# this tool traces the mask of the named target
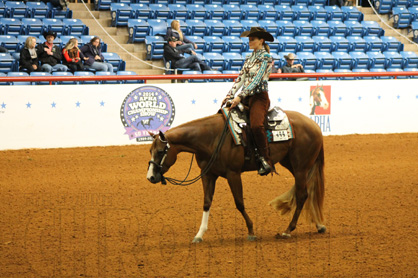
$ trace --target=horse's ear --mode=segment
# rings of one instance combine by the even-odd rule
[[[149,135],[155,139],[155,137],[158,135],[153,133],[149,131],[148,131]]]
[[[163,141],[167,141],[163,132],[160,130],[159,133],[160,139]]]

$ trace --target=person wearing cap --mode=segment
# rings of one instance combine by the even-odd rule
[[[170,37],[167,42],[164,46],[164,52],[163,54],[166,61],[171,61],[172,68],[187,68],[191,70],[198,71],[211,70],[211,68],[195,54],[195,52],[190,49],[176,49],[179,42],[176,37]],[[190,56],[186,57],[183,54],[186,53],[190,54]]]
[[[259,27],[251,27],[250,31],[246,31],[241,34],[241,37],[249,37],[249,47],[253,50],[252,54],[247,56],[243,66],[231,89],[222,103],[222,106],[228,102],[231,103],[230,110],[242,102],[249,107],[250,128],[257,150],[260,166],[258,173],[261,175],[266,175],[275,170],[270,158],[266,133],[264,127],[264,123],[270,105],[270,101],[268,93],[268,81],[272,68],[272,57],[270,54],[270,49],[266,41],[272,42],[274,39],[272,35],[264,29]],[[237,93],[241,87],[241,92]]]
[[[39,60],[41,63],[41,69],[43,72],[47,72],[51,73],[53,71],[64,71],[64,72],[68,70],[67,66],[61,64],[62,59],[63,57],[61,47],[54,45],[54,41],[57,35],[55,32],[49,31],[44,33],[43,35],[46,40],[43,44],[38,44],[37,49]]]
[[[303,73],[304,71],[304,69],[302,65],[300,64],[294,64],[294,62],[297,57],[295,54],[291,53],[287,54],[289,55],[284,55],[284,57],[286,61],[286,65],[285,65],[281,68],[278,69],[278,73]],[[298,80],[296,79],[289,79],[292,80]]]

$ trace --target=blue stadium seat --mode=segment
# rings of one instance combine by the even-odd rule
[[[222,72],[217,70],[205,70],[204,69],[203,74],[222,74]],[[205,79],[206,82],[224,82],[224,79]]]
[[[126,64],[126,62],[122,60],[120,56],[116,53],[110,52],[103,52],[102,54],[105,60],[105,62],[108,62],[112,64],[114,68],[114,72],[125,70]]]
[[[31,71],[30,76],[47,76],[45,77],[49,76],[52,76],[51,73],[47,72],[32,72]],[[50,82],[48,81],[38,81],[34,82],[31,82],[32,85],[50,85]]]
[[[373,2],[376,9],[379,14],[387,14],[391,13],[393,7],[394,1],[390,0],[377,0],[373,1]]]
[[[248,32],[251,28],[252,27],[259,27],[259,24],[257,20],[241,20],[241,23],[244,30],[245,31],[247,30]]]
[[[225,60],[225,68],[229,70],[234,70],[238,71],[241,70],[242,67],[244,62],[244,59],[240,53],[230,52],[225,52],[222,54]]]
[[[310,23],[312,24],[313,30],[313,36],[324,36],[329,37],[331,34],[332,30],[327,22],[326,22],[322,20],[312,20]]]
[[[362,68],[353,68],[352,72],[363,73],[368,73],[369,71],[368,69]],[[358,76],[360,77],[355,77],[356,80],[371,80],[374,78],[372,77]]]
[[[276,36],[287,36],[294,37],[297,35],[298,31],[298,27],[295,26],[292,21],[284,20],[278,20],[277,22],[276,20],[277,27],[277,31]]]
[[[386,67],[386,59],[384,55],[379,51],[369,51],[366,53],[369,57],[370,61],[370,68],[380,68],[385,69]]]
[[[292,9],[295,13],[295,17],[294,20],[299,20],[310,21],[311,19],[311,12],[307,7],[306,5],[294,5],[293,4]]]
[[[418,56],[415,52],[411,51],[401,51],[400,53],[403,59],[402,68],[418,67]]]
[[[187,19],[186,22],[188,30],[187,34],[191,35],[200,36],[202,37],[205,36],[207,26],[204,21],[197,19]]]
[[[297,42],[295,38],[287,36],[278,36],[277,39],[280,44],[281,44],[280,51],[290,53],[290,52],[295,53],[297,48]]]
[[[221,53],[215,53],[211,52],[209,53],[203,53],[203,58],[204,56],[205,60],[210,67],[215,70],[219,70],[221,71],[227,69],[227,66],[225,62],[225,59]]]
[[[0,45],[4,47],[10,52],[14,52],[19,50],[19,42],[16,37],[17,36],[9,35],[0,35]]]
[[[318,64],[318,60],[316,56],[313,53],[309,52],[297,52],[296,55],[297,55],[297,59],[295,62],[296,65],[298,62],[303,66],[305,70],[316,70]]]
[[[167,29],[168,26],[166,20],[160,19],[150,19],[149,18],[148,23],[150,27],[150,31],[149,35],[152,36],[165,36]]]
[[[353,58],[347,52],[337,51],[336,52],[332,52],[332,55],[336,58],[335,69],[347,70],[351,70],[353,65]]]
[[[316,73],[332,73],[335,72],[331,69],[318,69],[317,68]],[[336,77],[319,77],[319,80],[338,80],[338,78]]]
[[[376,68],[372,67],[368,70],[371,72],[386,72],[386,70],[382,68]],[[373,79],[391,79],[394,77],[388,76],[374,76]]]
[[[152,11],[148,5],[149,4],[141,3],[134,3],[136,4],[131,4],[130,6],[132,10],[132,17],[135,19],[144,19],[142,20],[153,19],[154,17],[154,11]],[[129,23],[129,18],[128,21]]]
[[[224,74],[239,74],[240,71],[238,70],[225,70],[221,72]],[[227,78],[223,80],[225,80],[225,82],[231,82],[234,80],[231,78]]]
[[[49,16],[47,17],[52,18],[57,18],[61,19],[68,18],[72,18],[72,14],[73,14],[72,10],[68,8],[65,10],[61,9],[61,7],[57,8],[57,7],[52,6],[51,2],[47,2],[46,4],[50,12]]]
[[[341,21],[337,20],[332,20],[327,22],[331,30],[330,32],[330,36],[339,36],[346,37],[348,33],[348,29],[346,25]]]
[[[369,56],[365,53],[361,51],[353,51],[348,53],[350,54],[350,55],[353,59],[353,66],[352,68],[354,72],[354,69],[369,69],[370,65],[370,61],[371,63]]]
[[[7,17],[12,18],[23,18],[28,17],[30,16],[26,5],[23,1],[5,1],[5,6]]]
[[[67,34],[66,33],[66,27],[61,19],[53,18],[45,18],[44,20],[43,18],[44,30],[49,31],[56,32],[58,36]]]
[[[169,4],[167,5],[169,10],[169,18],[173,19],[182,20],[186,20],[188,16],[188,11],[185,5],[180,4],[176,3],[178,4]]]
[[[384,51],[383,54],[386,58],[386,68],[390,67],[393,68],[402,68],[404,59],[400,53],[396,51]]]
[[[227,35],[236,36],[240,36],[240,35],[244,30],[242,25],[240,21],[238,20],[223,20],[223,22],[227,31]]]
[[[241,6],[240,4],[241,12],[241,19],[244,20],[253,20],[258,21],[259,17],[259,11],[257,6],[256,5],[246,4],[242,4]]]
[[[206,21],[205,19],[206,29],[205,36],[216,36],[220,37],[226,35],[228,32],[228,30],[224,24],[221,20],[213,19],[207,19]]]
[[[408,9],[405,7],[393,7],[392,10],[392,16],[389,18],[393,18],[393,24],[394,28],[406,28],[410,25],[412,20],[412,16]]]
[[[240,53],[247,50],[246,47],[246,45],[241,38],[234,36],[223,36],[222,39],[223,39],[225,44],[224,47],[223,52],[231,52]]]
[[[48,17],[50,12],[48,7],[45,3],[40,1],[38,2],[27,1],[26,3],[28,16],[32,18],[46,18]]]
[[[0,77],[7,77],[7,74],[3,72],[0,72]],[[0,82],[0,85],[9,85],[9,83],[7,82]],[[0,3],[1,5],[1,1]]]
[[[350,73],[353,72],[349,69],[334,69],[334,72],[337,73]],[[355,77],[349,77],[341,76],[343,77],[338,77],[339,80],[355,80]]]
[[[384,51],[384,48],[385,46],[382,40],[377,36],[365,36],[364,39],[367,45],[366,47],[366,51]]]
[[[363,21],[363,17],[364,17],[363,13],[358,10],[357,7],[353,6],[343,6],[342,5],[341,10],[343,13],[343,21],[351,20],[355,20],[359,22]]]
[[[268,4],[266,5],[260,5],[258,6],[259,14],[259,21],[262,20],[269,20],[273,22],[273,21],[278,20],[279,16],[278,12],[276,10],[273,5],[268,5]]]
[[[205,4],[206,12],[206,19],[212,19],[223,20],[224,18],[225,11],[222,5],[214,4],[207,4],[206,6]]]
[[[206,9],[204,5],[196,4],[187,4],[186,7],[189,13],[187,18],[190,19],[195,19],[204,20],[206,17]]]
[[[307,7],[311,14],[311,21],[314,20],[327,21],[328,17],[327,16],[327,12],[324,8],[323,6],[317,5],[311,5]]]
[[[166,43],[165,39],[161,36],[146,36],[145,38],[145,42],[147,54],[146,55],[146,59],[151,60],[158,59],[162,59],[163,55],[163,50],[165,42]]]
[[[375,21],[363,20],[361,23],[365,32],[365,35],[369,35],[377,36],[379,37],[384,36],[384,29]]]
[[[320,51],[318,52],[314,52],[314,54],[317,58],[318,59],[317,70],[319,69],[323,69],[332,70],[336,67],[337,60],[331,53],[327,52]]]
[[[273,37],[276,37],[277,35],[278,30],[278,26],[276,22],[277,21],[271,20],[259,20],[258,22],[260,26],[261,27],[265,29],[265,30],[273,35]]]
[[[397,51],[399,52],[403,50],[404,49],[404,45],[398,40],[395,37],[391,36],[382,36],[381,39],[385,46],[384,47],[384,51]]]
[[[58,72],[54,71],[53,73],[52,71],[52,76],[74,76],[73,73],[69,72]],[[59,85],[65,84],[68,85],[78,84],[74,81],[57,81],[55,82],[54,83],[54,84]]]
[[[362,24],[357,21],[353,20],[347,20],[349,21],[344,21],[344,23],[347,27],[347,36],[358,36],[362,37],[366,34],[367,30],[367,28],[364,28]]]
[[[326,10],[327,14],[327,21],[333,20],[344,21],[344,14],[341,9],[340,7],[336,6],[325,6],[324,9]]]
[[[149,24],[146,20],[142,19],[129,19],[128,22],[128,35],[129,33],[128,43],[143,42],[145,41],[145,37],[149,35],[150,33],[150,28]]]
[[[295,39],[297,41],[297,45],[296,52],[309,52],[313,53],[314,51],[315,42],[314,41],[310,36],[296,36]]]
[[[292,21],[296,19],[297,17],[297,12],[293,11],[293,9],[288,5],[283,4],[279,5],[275,5],[275,10],[277,11],[278,15],[278,19],[281,20]]]
[[[76,71],[75,73],[74,71],[74,76],[85,77],[90,76],[94,76],[96,75],[92,72],[88,71]],[[97,81],[90,80],[90,81],[80,79],[80,81],[76,81],[76,84],[97,84]]]
[[[410,12],[411,16],[411,24],[414,21],[416,21],[418,17],[418,6],[416,7],[409,7],[408,10]]]
[[[331,36],[328,38],[332,41],[333,45],[332,48],[332,52],[337,51],[341,51],[348,52],[349,50],[349,44],[348,40],[344,37],[340,36]]]
[[[188,39],[197,45],[197,49],[193,50],[197,53],[202,54],[204,52],[205,46],[205,41],[202,37],[198,36],[188,36]]]
[[[3,1],[0,1],[0,18],[2,17],[6,17],[7,15],[5,5]]]
[[[149,4],[149,8],[153,13],[153,18],[156,19],[166,19],[170,18],[171,12],[168,6],[164,4],[159,3],[157,4]]]
[[[224,19],[235,20],[241,20],[241,10],[239,6],[240,5],[230,4],[225,4],[223,5],[224,11]]]
[[[77,36],[84,35],[88,35],[89,33],[89,28],[83,23],[81,19],[70,19],[67,18],[63,19],[64,26],[65,24],[66,26],[66,34],[69,35],[79,35]]]
[[[312,38],[314,42],[314,51],[319,51],[332,52],[333,47],[333,43],[332,42],[328,37],[324,36],[313,36]]]
[[[0,53],[0,72],[8,73],[9,72],[14,70],[15,68],[15,59],[8,53]]]
[[[9,35],[21,35],[25,34],[24,26],[20,18],[0,18],[0,30],[3,30],[0,34]]]
[[[205,41],[205,47],[204,52],[221,53],[223,52],[223,50],[225,43],[223,39],[219,37],[215,36],[204,36],[203,38]]]
[[[94,2],[95,6],[95,10],[110,10],[110,8],[111,4],[115,1],[111,0],[97,0],[95,1]]]
[[[186,75],[200,75],[203,73],[199,71],[185,70],[187,71],[183,71],[183,74]],[[206,81],[203,79],[187,79],[189,80],[185,80],[185,82],[196,83],[201,83]]]
[[[31,35],[38,36],[42,34],[46,30],[43,28],[45,28],[42,20],[38,18],[23,18],[22,21],[23,28],[26,35]]]
[[[368,45],[365,40],[360,36],[347,36],[347,39],[349,43],[349,51],[361,51],[365,52],[367,49]]]
[[[119,84],[121,83],[117,80],[102,80],[100,81],[96,81],[98,85],[99,84]],[[103,71],[99,71],[94,74],[97,76],[112,76],[117,74],[114,72],[107,72]]]
[[[26,72],[8,72],[7,75],[9,77],[29,77],[29,74]],[[11,82],[8,84],[13,85],[31,85],[31,82],[19,81],[15,82]]]
[[[127,26],[127,23],[130,18],[134,18],[133,13],[133,11],[129,4],[121,3],[113,3],[110,5],[111,13],[111,25],[112,27],[123,26]]]
[[[144,83],[144,80],[121,80],[120,83],[123,84],[129,84]],[[137,75],[137,73],[133,71],[117,71],[117,75],[122,75],[120,76],[129,75]]]
[[[403,71],[406,72],[418,72],[418,68],[404,68]],[[418,78],[418,76],[414,75],[412,75],[407,77],[411,78],[415,79]]]
[[[293,23],[297,29],[297,31],[296,35],[299,36],[311,36],[313,35],[315,30],[313,26],[309,21],[301,20],[294,20]]]

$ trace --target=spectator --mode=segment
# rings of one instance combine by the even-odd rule
[[[34,71],[40,71],[41,69],[39,66],[39,60],[37,51],[36,46],[36,38],[31,36],[26,39],[26,40],[24,48],[22,49],[20,53],[19,66],[19,70],[22,71],[26,71],[30,73]]]
[[[67,66],[61,64],[62,58],[62,52],[61,48],[53,43],[57,35],[55,32],[49,31],[44,33],[43,35],[46,40],[44,43],[38,45],[37,48],[38,56],[41,63],[41,69],[42,71],[51,73],[53,71],[64,71],[64,72],[68,70]]]
[[[180,27],[180,22],[177,20],[173,20],[171,23],[171,27],[167,27],[167,32],[165,38],[167,42],[169,38],[175,37],[178,41],[176,48],[179,50],[184,50],[189,49],[193,51],[193,50],[197,49],[197,45],[191,41],[186,38],[183,34]],[[191,53],[195,55],[194,51]]]
[[[279,73],[279,69],[275,67],[275,65],[274,58],[271,63],[271,73]],[[277,81],[281,80],[281,78],[269,78],[269,81]]]
[[[0,47],[0,53],[8,53],[8,51],[5,47],[1,46]]]
[[[164,52],[163,54],[166,61],[171,61],[172,68],[188,68],[192,70],[197,71],[212,70],[209,66],[196,55],[192,53],[195,53],[191,49],[187,49],[179,50],[176,47],[179,42],[176,37],[171,37],[165,45],[164,43]],[[186,58],[182,55],[186,53],[192,54]]]
[[[100,37],[94,36],[90,41],[90,42],[84,45],[80,48],[82,55],[86,57],[85,62],[86,67],[97,71],[107,71],[112,72],[114,71],[113,66],[113,65],[109,63],[104,61],[104,58],[101,51],[100,41]]]
[[[295,54],[291,53],[288,54],[283,57],[286,59],[286,65],[281,68],[278,69],[278,73],[304,73],[304,69],[302,65],[300,64],[294,64],[294,60],[297,58]],[[299,80],[297,81],[307,80],[307,78],[289,78],[289,80]]]
[[[88,58],[83,55],[78,47],[78,40],[75,38],[71,38],[65,46],[63,50],[64,62],[64,64],[68,67],[70,71],[74,73],[76,71],[82,71],[84,70],[84,66],[82,62],[82,58],[83,59],[87,60]]]

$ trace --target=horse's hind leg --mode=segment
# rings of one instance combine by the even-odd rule
[[[194,243],[198,243],[203,241],[203,236],[206,231],[207,231],[208,227],[209,213],[212,202],[215,189],[216,180],[219,177],[208,174],[207,174],[203,176],[202,175],[202,179],[204,194],[204,199],[203,214],[201,224],[198,232],[194,238],[192,242]]]
[[[296,208],[292,219],[288,227],[284,233],[281,235],[285,237],[290,237],[290,233],[295,229],[301,212],[308,196],[307,187],[306,188],[307,182],[307,178],[305,174],[297,174],[299,175],[295,175],[295,190],[296,204]]]
[[[246,212],[244,204],[243,193],[241,175],[240,173],[233,172],[229,172],[227,176],[228,183],[230,187],[231,191],[233,195],[236,207],[241,213],[245,220],[248,231],[248,240],[252,241],[256,240],[256,236],[254,235],[253,224],[252,220],[250,218]]]

